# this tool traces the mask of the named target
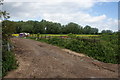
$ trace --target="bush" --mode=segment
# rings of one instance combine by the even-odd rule
[[[48,39],[48,43],[62,47],[64,47],[65,42],[65,38],[64,40],[61,38],[57,37],[53,37],[53,38]]]
[[[66,42],[64,47],[71,50],[78,52],[82,52],[84,48],[83,44],[84,46],[84,42],[83,41],[79,41],[75,39],[71,39]]]
[[[90,38],[83,38],[79,37],[78,39],[78,37],[76,38],[72,37],[67,39],[63,39],[61,38],[55,37],[48,39],[46,39],[46,41],[47,43],[59,46],[65,48],[78,52],[86,54],[90,57],[94,57],[93,58],[103,62],[110,63],[116,63],[114,64],[118,63],[117,56],[118,58],[118,44],[117,44],[118,42],[117,35],[113,34],[114,35],[108,35],[110,36],[104,35],[102,35],[99,39],[97,38],[98,39],[92,38],[94,39]],[[111,39],[112,36],[115,39]]]
[[[76,38],[76,35],[71,33],[69,33],[68,36],[70,38]]]
[[[16,69],[18,65],[17,65],[16,61],[15,56],[12,51],[7,51],[7,47],[3,47],[2,52],[2,76],[4,76],[8,73],[6,72],[13,70],[11,69]],[[6,42],[5,40],[3,45],[5,46],[5,42]]]
[[[2,65],[2,71],[3,71],[2,75],[5,76],[7,72],[13,69],[16,69],[17,67],[16,60],[14,54],[12,52],[8,52],[8,51],[4,53],[3,52],[2,60],[3,58]]]

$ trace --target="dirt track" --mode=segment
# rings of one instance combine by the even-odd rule
[[[66,49],[62,49],[58,47],[48,44],[36,41],[27,39],[13,38],[11,39],[15,46],[15,49],[16,57],[19,63],[19,65],[18,69],[12,71],[8,73],[8,75],[4,77],[7,78],[107,78],[116,78],[118,73],[117,70],[117,64],[108,64],[97,61],[82,54],[80,54],[70,51]]]

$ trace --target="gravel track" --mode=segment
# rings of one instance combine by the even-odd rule
[[[14,38],[11,39],[11,40],[15,46],[14,50],[15,50],[16,59],[18,60],[19,66],[17,69],[9,72],[8,75],[5,76],[5,78],[117,78],[118,76],[118,71],[117,64],[111,64],[100,62],[91,58],[86,56],[86,55],[79,53],[74,52],[67,49],[63,49],[56,46],[51,45],[46,43],[36,41],[28,39]]]

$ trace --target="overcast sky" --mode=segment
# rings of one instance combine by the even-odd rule
[[[38,0],[16,0],[18,1],[12,0],[6,0],[2,8],[4,10],[5,10],[10,13],[11,18],[8,20],[15,20],[13,21],[24,20],[35,20],[42,21],[40,20],[44,19],[48,21],[58,22],[62,24],[66,24],[70,22],[74,22],[84,27],[86,25],[90,25],[90,26],[98,28],[100,31],[104,29],[109,29],[115,31],[119,30],[118,29],[118,1],[120,0]]]

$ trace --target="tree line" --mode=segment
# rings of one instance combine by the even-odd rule
[[[77,34],[98,34],[99,32],[98,28],[92,28],[91,26],[87,25],[84,27],[75,23],[71,22],[66,25],[61,25],[60,23],[52,22],[44,20],[38,21],[34,21],[30,20],[26,21],[13,21],[5,20],[4,22],[3,20],[3,25],[9,26],[9,32],[12,31],[10,32],[19,33],[24,32],[28,33],[37,34],[37,33],[44,34],[70,34],[68,33]],[[103,30],[102,33],[112,33],[112,31],[110,30]]]

